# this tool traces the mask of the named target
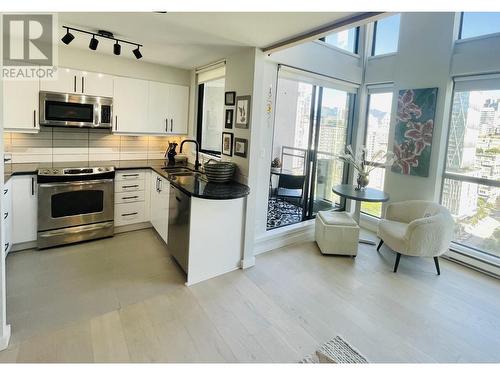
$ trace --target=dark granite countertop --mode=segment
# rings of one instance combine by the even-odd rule
[[[208,182],[205,176],[198,177],[186,176],[180,177],[172,176],[163,168],[167,167],[164,159],[157,159],[153,160],[132,160],[110,161],[74,162],[42,163],[9,163],[5,164],[4,177],[6,182],[13,175],[25,175],[36,174],[38,169],[47,168],[77,168],[94,166],[114,166],[116,170],[139,169],[151,169],[165,178],[176,187],[185,193],[190,196],[206,199],[214,199],[218,200],[242,198],[248,195],[250,191],[249,187],[243,184],[233,181],[226,183],[218,183]],[[185,167],[195,170],[193,165],[187,164]]]

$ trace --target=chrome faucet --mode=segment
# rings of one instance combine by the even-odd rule
[[[199,161],[199,144],[196,140],[186,139],[187,140],[183,140],[180,145],[180,153],[182,153],[184,143],[189,142],[194,143],[196,146],[196,155],[195,166],[195,170],[198,170],[200,165],[201,165]]]

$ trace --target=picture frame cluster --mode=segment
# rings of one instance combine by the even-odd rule
[[[241,96],[236,96],[236,91],[226,91],[224,98],[224,103],[226,107],[234,107],[225,109],[225,120],[224,129],[231,129],[236,128],[245,129],[249,129],[251,110],[251,95]],[[236,138],[233,133],[227,131],[222,133],[222,154],[228,156],[237,156],[247,158],[248,152],[248,140],[243,138]]]

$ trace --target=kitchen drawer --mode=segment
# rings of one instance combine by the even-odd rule
[[[115,181],[134,180],[144,180],[145,176],[145,171],[143,170],[130,170],[126,171],[122,171],[116,172],[115,179]]]
[[[130,192],[125,192],[115,193],[115,204],[124,204],[142,201],[146,200],[145,199],[145,192],[143,191],[134,191]]]
[[[123,181],[115,181],[115,192],[118,193],[122,192],[143,191],[144,189],[144,180],[134,180],[130,181],[126,180],[121,180]]]
[[[145,222],[145,206],[144,202],[132,202],[134,203],[119,204],[115,206],[115,226],[119,226]]]

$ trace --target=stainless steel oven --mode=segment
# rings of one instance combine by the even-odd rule
[[[82,241],[110,236],[114,235],[114,178],[115,172],[113,167],[97,167],[93,168],[40,169],[37,176],[38,184],[38,248],[44,248]]]
[[[102,128],[112,128],[112,118],[113,98],[101,97],[79,94],[70,94],[41,91],[39,94],[40,113],[39,124],[46,126],[81,127]]]

